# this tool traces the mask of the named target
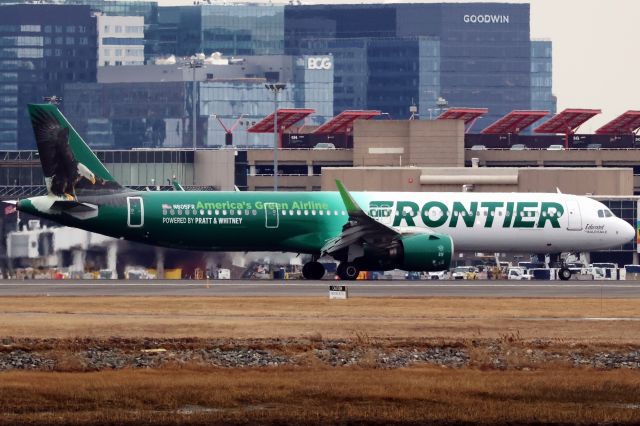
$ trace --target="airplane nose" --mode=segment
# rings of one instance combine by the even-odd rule
[[[627,222],[623,220],[620,220],[621,224],[619,232],[620,237],[624,244],[630,241],[636,237],[636,231],[632,225],[631,225]]]

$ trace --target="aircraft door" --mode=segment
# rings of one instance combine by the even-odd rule
[[[133,228],[138,227],[142,227],[144,224],[144,206],[143,201],[141,197],[127,197],[128,214],[127,225]]]
[[[577,200],[570,199],[565,202],[567,208],[567,212],[568,222],[567,229],[577,231],[582,230],[582,221],[579,203]]]
[[[278,205],[275,203],[265,203],[265,228],[278,228],[279,224],[279,216]]]

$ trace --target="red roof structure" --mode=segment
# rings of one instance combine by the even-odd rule
[[[436,118],[439,119],[460,119],[464,120],[466,126],[467,125],[476,120],[481,116],[489,112],[487,108],[449,108]]]
[[[381,114],[381,112],[376,110],[348,110],[342,112],[314,130],[313,133],[318,134],[325,134],[329,133],[333,134],[342,133],[348,133],[353,127],[353,122],[357,120],[368,120]]]
[[[573,134],[580,126],[593,117],[601,113],[601,110],[591,109],[565,109],[541,125],[534,129],[534,132],[539,133],[559,133],[567,135]]]
[[[315,112],[315,109],[277,109],[277,123],[278,127],[281,132],[289,128],[301,120]],[[247,132],[256,133],[274,133],[274,113],[272,113],[259,122],[247,129]]]
[[[488,108],[449,108],[436,118],[439,119],[463,119],[467,131],[471,128],[477,119],[488,112]]]
[[[640,111],[629,110],[601,127],[594,132],[597,134],[607,134],[611,135],[632,134],[640,129]]]
[[[481,133],[486,134],[517,134],[545,116],[549,114],[549,111],[533,110],[514,110],[496,121],[484,129]]]

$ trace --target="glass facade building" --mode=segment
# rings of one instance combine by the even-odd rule
[[[69,82],[87,82],[96,80],[97,46],[95,17],[91,17],[91,12],[88,6],[26,4],[22,5],[0,5],[0,110],[0,149],[28,149],[36,147],[31,123],[26,110],[26,104],[32,102],[42,102],[44,96],[62,96],[64,83]]]
[[[533,69],[546,69],[551,59],[546,50],[530,41],[529,4],[468,3],[460,4],[385,4],[285,6],[285,53],[290,54],[335,54],[334,88],[335,94],[335,114],[345,109],[362,108],[379,109],[395,118],[407,118],[411,104],[417,105],[421,118],[438,115],[441,111],[437,99],[444,98],[451,107],[486,107],[490,110],[476,125],[479,130],[513,109],[529,109],[543,99],[552,111],[556,109],[550,85],[533,86]]]
[[[147,66],[108,67],[101,70],[101,83],[65,84],[65,114],[92,147],[104,149],[118,149],[139,147],[152,148],[192,148],[193,87],[192,72],[183,73],[177,66]],[[265,81],[281,81],[287,83],[287,88],[279,96],[278,108],[309,108],[317,111],[306,121],[307,125],[319,125],[331,119],[333,111],[333,70],[331,57],[292,57],[267,55],[249,58],[241,65],[205,66],[196,73],[196,94],[195,105],[197,146],[202,147],[225,146],[226,129],[231,129],[238,120],[233,133],[233,146],[273,145],[273,134],[247,133],[247,129],[273,112],[275,107],[273,93],[265,88]],[[315,65],[319,59],[324,64],[319,70]]]
[[[151,25],[147,47],[147,57],[168,55],[189,56],[198,53],[210,54],[214,52],[220,52],[227,56],[240,55],[275,55],[284,53],[284,5],[268,5],[248,4],[230,5],[207,5],[163,7],[158,10],[157,25]]]
[[[556,113],[556,98],[552,93],[552,42],[548,40],[533,40],[531,43],[531,109],[536,110],[546,110]],[[549,115],[536,123],[537,127],[552,117]],[[527,133],[532,133],[532,127],[527,129]]]

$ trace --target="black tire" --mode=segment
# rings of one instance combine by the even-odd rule
[[[355,264],[348,262],[341,262],[337,269],[337,273],[340,279],[345,280],[356,280],[360,272],[359,268],[356,267]]]
[[[570,269],[566,267],[562,267],[558,272],[558,277],[559,275],[560,280],[565,281],[569,280],[571,278],[572,274],[572,273]]]
[[[323,278],[325,274],[325,268],[321,263],[314,261],[305,264],[302,269],[302,274],[305,279],[310,280],[319,280]]]

